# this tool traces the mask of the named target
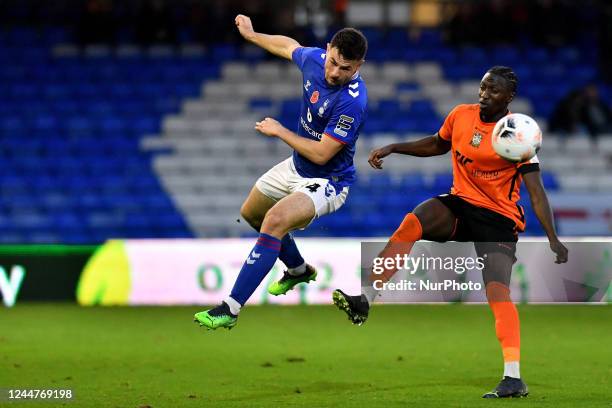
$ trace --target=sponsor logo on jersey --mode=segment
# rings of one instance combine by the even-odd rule
[[[355,97],[359,96],[359,92],[357,89],[360,83],[356,82],[351,84],[350,83],[348,92],[353,98],[357,98]]]
[[[499,170],[488,170],[472,169],[471,174],[472,178],[489,179],[495,179],[499,176],[500,172]]]
[[[473,162],[474,161],[470,158],[464,155],[460,152],[457,149],[455,152],[455,157],[458,163],[459,163],[462,165],[467,166],[468,164]]]
[[[318,110],[318,114],[321,118],[324,115],[325,111],[327,108],[330,101],[329,99],[326,99],[321,107],[320,106]]]
[[[300,124],[309,135],[317,139],[317,140],[321,140],[322,136],[322,133],[317,132],[313,129],[304,121],[303,117],[300,116]]]
[[[310,98],[310,102],[313,104],[315,104],[319,99],[319,91],[314,91]]]
[[[342,137],[346,137],[348,133],[347,133],[351,128],[354,121],[354,118],[350,117],[346,115],[341,115],[334,130],[334,133]]]
[[[471,140],[470,145],[475,148],[478,148],[480,145],[483,137],[481,133],[477,131],[475,131]]]

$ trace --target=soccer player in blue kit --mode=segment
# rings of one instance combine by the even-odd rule
[[[353,162],[356,140],[366,118],[367,90],[358,70],[363,63],[367,49],[367,40],[360,31],[350,28],[340,29],[332,38],[326,49],[303,47],[292,38],[255,32],[249,16],[237,15],[235,22],[240,34],[248,41],[280,57],[293,61],[303,73],[303,94],[297,134],[286,128],[276,120],[268,117],[255,124],[255,129],[266,136],[279,138],[294,149],[293,155],[275,166],[258,179],[241,208],[241,215],[259,234],[256,244],[247,257],[229,296],[218,307],[194,314],[195,321],[208,329],[231,328],[236,325],[239,312],[279,258],[288,268],[281,279],[268,287],[269,294],[282,295],[299,283],[316,279],[316,270],[304,261],[291,234],[293,230],[306,228],[315,218],[335,212],[344,204],[351,184],[355,181],[355,168]]]

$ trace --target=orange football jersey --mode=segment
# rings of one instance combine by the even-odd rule
[[[456,107],[449,113],[438,133],[440,137],[452,143],[453,184],[451,193],[460,197],[475,206],[487,208],[513,220],[516,224],[517,230],[523,231],[525,227],[524,210],[518,203],[520,197],[519,193],[523,174],[539,170],[537,155],[528,162],[518,163],[512,163],[498,156],[492,148],[491,136],[495,123],[482,122],[479,113],[480,109],[477,104],[464,104]]]

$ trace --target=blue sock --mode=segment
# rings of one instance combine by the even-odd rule
[[[287,233],[283,238],[281,242],[281,249],[279,254],[279,258],[289,269],[295,268],[301,265],[305,262],[298,249],[291,233]]]
[[[254,248],[249,254],[240,272],[232,289],[230,296],[243,306],[257,288],[277,260],[281,246],[281,241],[273,236],[261,233]]]

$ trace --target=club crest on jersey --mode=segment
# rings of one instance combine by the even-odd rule
[[[319,99],[319,91],[314,91],[310,98],[310,102],[313,104],[315,104]]]
[[[321,107],[320,106],[318,110],[318,114],[321,118],[325,112],[330,101],[329,99],[326,99]]]
[[[476,148],[477,148],[480,146],[482,139],[482,134],[477,131],[473,134],[473,135],[470,145]]]

